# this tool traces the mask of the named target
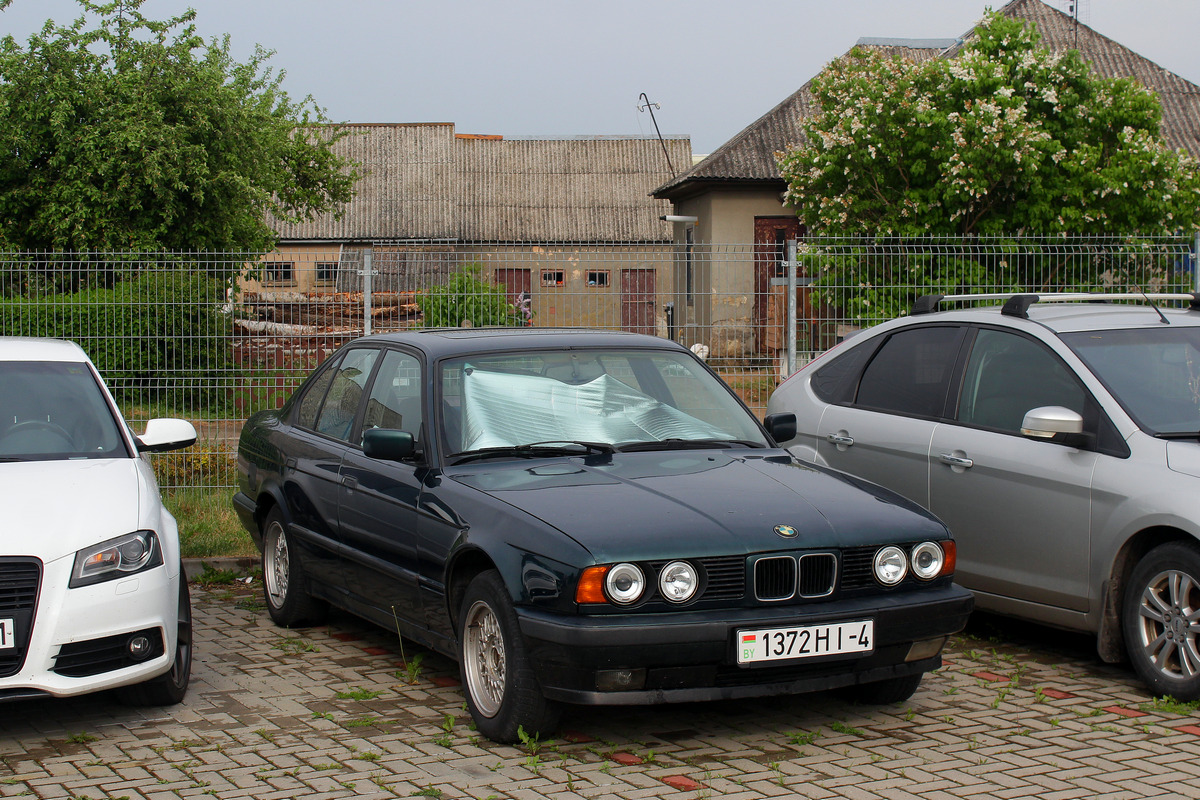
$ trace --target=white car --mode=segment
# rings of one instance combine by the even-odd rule
[[[183,700],[189,682],[191,661],[191,612],[186,578],[182,569],[176,521],[163,506],[153,471],[141,452],[178,449],[194,443],[197,434],[189,421],[170,419],[151,419],[141,437],[133,435],[87,354],[75,343],[50,339],[0,338],[0,701],[49,696],[63,697],[116,688],[125,702],[148,705],[169,705]]]

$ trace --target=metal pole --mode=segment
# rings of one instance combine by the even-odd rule
[[[1193,247],[1191,255],[1191,267],[1193,274],[1193,287],[1195,292],[1200,292],[1200,231],[1196,231],[1194,235]]]
[[[796,300],[797,272],[797,262],[796,257],[797,241],[793,239],[787,241],[787,336],[786,340],[787,354],[787,376],[790,377],[796,371],[797,351],[797,304]]]
[[[368,247],[364,249],[363,262],[363,268],[361,273],[363,277],[364,328],[364,336],[370,335],[372,331],[372,278],[373,274],[372,259],[372,249]]]

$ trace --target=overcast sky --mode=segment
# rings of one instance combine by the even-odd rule
[[[296,98],[311,95],[332,120],[355,122],[453,122],[457,132],[511,136],[654,135],[650,114],[637,109],[641,92],[660,106],[655,112],[661,133],[690,135],[694,153],[710,152],[780,102],[862,37],[955,38],[969,31],[988,6],[1002,7],[1001,0],[691,0],[189,0],[145,0],[142,13],[161,20],[194,6],[197,28],[206,38],[229,33],[236,58],[243,61],[258,43],[277,52],[269,64],[288,73],[284,86]],[[1081,21],[1192,82],[1200,83],[1200,0],[1079,0]],[[0,16],[0,30],[23,42],[49,18],[68,23],[81,12],[75,0],[15,0]],[[1071,0],[1048,0],[1049,4],[1067,11]]]

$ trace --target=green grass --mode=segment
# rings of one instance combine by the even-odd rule
[[[164,494],[164,503],[179,523],[182,557],[187,558],[203,558],[257,556],[257,550],[248,532],[243,528],[234,511],[231,500],[232,490],[222,489],[180,489]]]

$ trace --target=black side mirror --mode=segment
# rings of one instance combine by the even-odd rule
[[[363,450],[365,455],[373,459],[395,461],[401,461],[412,458],[416,451],[415,443],[412,433],[394,429],[373,428],[363,431]]]
[[[795,414],[790,412],[769,415],[765,418],[764,425],[768,433],[777,444],[782,444],[795,438],[797,434],[797,420]]]

